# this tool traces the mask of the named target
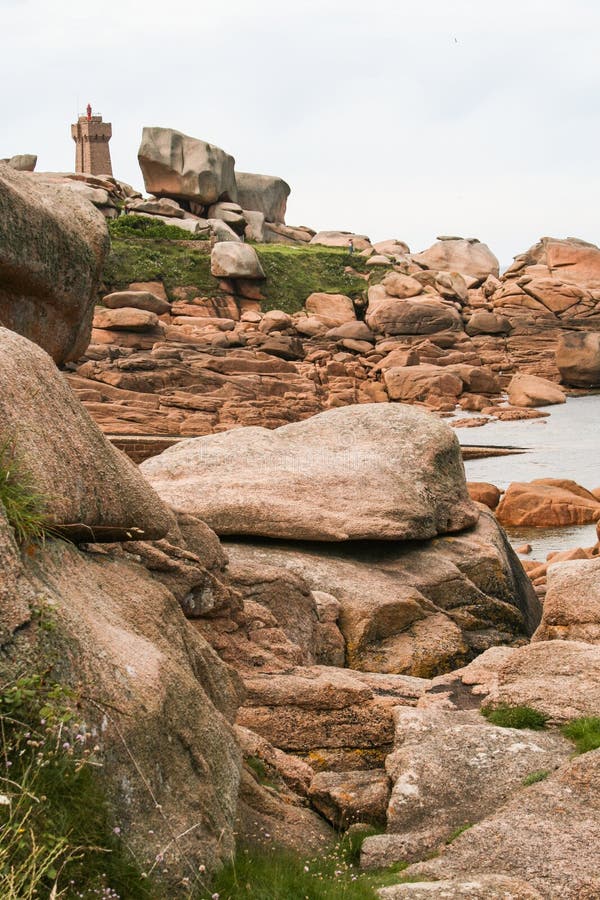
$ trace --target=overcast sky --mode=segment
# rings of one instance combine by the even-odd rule
[[[0,0],[0,84],[0,157],[28,151],[39,154],[38,170],[72,170],[75,151],[68,126],[89,102],[113,125],[111,151],[115,176],[143,188],[136,155],[143,125],[169,126],[216,144],[235,156],[238,170],[281,175],[291,184],[287,223],[359,231],[376,240],[397,236],[419,251],[443,233],[478,237],[489,244],[504,263],[544,234],[599,240],[600,68],[599,56],[600,4],[595,0],[376,0],[300,0],[104,0]]]

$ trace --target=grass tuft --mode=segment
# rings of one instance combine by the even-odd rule
[[[492,724],[497,726],[509,728],[524,729],[541,730],[545,728],[549,717],[545,714],[537,710],[527,706],[517,706],[499,705],[494,707],[485,707],[481,709],[482,715]]]
[[[531,773],[524,778],[522,782],[523,786],[530,786],[534,784],[545,780],[550,774],[549,770],[538,770]]]
[[[577,755],[591,751],[600,748],[600,717],[583,717],[575,719],[563,726],[562,733],[575,744]]]
[[[17,542],[23,544],[44,540],[47,535],[52,533],[52,529],[48,522],[47,510],[48,498],[37,490],[32,477],[24,468],[16,454],[11,440],[7,439],[0,446],[0,504],[4,507],[8,521],[14,531]]]

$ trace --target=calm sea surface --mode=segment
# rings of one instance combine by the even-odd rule
[[[492,422],[479,428],[459,429],[456,432],[462,445],[516,447],[526,449],[525,453],[466,461],[465,466],[468,481],[488,481],[505,490],[512,481],[529,481],[539,478],[569,478],[588,489],[600,487],[600,394],[578,398],[569,398],[565,404],[548,407],[544,410],[551,414],[547,418],[510,422]],[[509,529],[508,533],[513,544],[530,543],[534,549],[529,559],[545,559],[547,552],[593,545],[596,541],[594,525],[551,529],[531,528]]]

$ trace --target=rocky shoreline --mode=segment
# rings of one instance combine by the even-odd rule
[[[555,555],[543,564],[518,560],[501,526],[600,522],[600,493],[559,477],[511,484],[504,493],[487,483],[467,483],[456,431],[458,408],[488,421],[548,415],[546,409],[600,379],[600,250],[580,240],[544,238],[503,273],[487,245],[448,235],[420,254],[396,240],[374,245],[365,237],[285,225],[286,182],[235,172],[232,156],[167,129],[145,129],[140,153],[149,199],[112,179],[22,173],[0,162],[0,435],[5,483],[18,474],[44,502],[43,539],[23,536],[9,507],[0,502],[0,595],[2,602],[0,673],[7,684],[40,667],[75,693],[116,824],[146,868],[156,872],[164,896],[191,896],[189,871],[214,873],[240,847],[282,846],[303,854],[334,844],[340,832],[362,834],[361,870],[402,874],[377,891],[381,897],[590,898],[600,895],[600,747],[573,745],[576,728],[600,726],[600,545]],[[266,295],[296,262],[282,255],[277,277],[265,236],[279,252],[325,254],[334,274],[353,290],[310,290],[298,308],[274,308]],[[129,279],[131,265],[115,257],[117,243],[144,242],[162,267],[168,254],[194,261],[193,275]],[[192,237],[122,237],[134,220],[187,229]],[[112,442],[148,444],[129,459]]]

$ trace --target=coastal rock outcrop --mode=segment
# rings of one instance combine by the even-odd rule
[[[259,259],[254,248],[246,244],[227,242],[218,242],[214,247],[211,253],[211,272],[214,276],[222,278],[237,278],[255,280],[261,280],[265,278],[265,274],[263,270]]]
[[[89,344],[94,306],[102,269],[109,247],[108,235],[104,218],[90,203],[59,186],[43,184],[35,180],[35,176],[0,163],[0,323],[39,344],[60,364],[80,357]]]
[[[524,407],[534,407],[565,403],[566,396],[559,386],[547,380],[533,375],[517,374],[512,378],[508,388],[508,399],[511,406]]]
[[[516,482],[511,483],[504,494],[496,512],[498,520],[501,524],[509,526],[554,526],[592,523],[600,520],[600,501],[590,492],[570,480],[545,478],[526,483]]]
[[[386,758],[386,770],[392,782],[392,790],[387,813],[387,829],[390,834],[398,833],[413,844],[411,856],[418,859],[450,837],[457,828],[473,824],[496,810],[522,787],[523,779],[533,771],[553,771],[568,759],[573,746],[560,734],[546,734],[489,725],[477,710],[453,711],[399,708],[395,712],[395,750]]]
[[[402,883],[379,889],[378,896],[384,900],[431,900],[452,898],[452,900],[544,900],[543,895],[528,884],[526,880],[495,874],[477,876],[458,877],[452,880],[438,880],[431,882]]]
[[[410,407],[367,404],[355,407],[342,407],[276,430],[249,428],[182,442],[141,465],[145,476],[166,501],[176,508],[199,516],[221,535],[254,535],[320,541],[423,539],[462,529],[476,523],[479,513],[468,497],[457,439],[450,428],[436,418]]]

